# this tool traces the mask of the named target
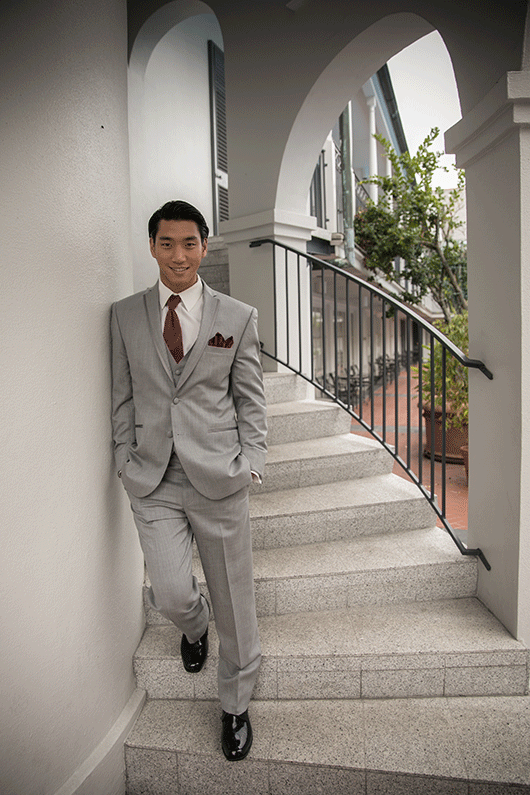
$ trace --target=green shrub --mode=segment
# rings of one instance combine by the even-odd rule
[[[448,427],[460,428],[468,424],[468,373],[467,368],[455,359],[450,352],[446,352],[446,400],[447,422]],[[469,352],[468,319],[468,312],[455,315],[448,323],[442,322],[436,324],[437,328],[449,339],[467,356]],[[435,408],[441,410],[443,387],[442,377],[443,347],[439,342],[435,340],[434,349],[434,376]],[[422,369],[423,380],[422,387],[422,402],[431,406],[431,371],[430,348],[426,348],[428,358],[423,360]]]

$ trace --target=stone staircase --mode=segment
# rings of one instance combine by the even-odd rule
[[[332,793],[336,795],[447,793],[500,795],[530,792],[530,700],[527,696],[529,653],[475,597],[477,561],[460,555],[446,532],[435,527],[435,515],[414,485],[392,474],[392,459],[376,442],[350,434],[350,416],[331,403],[308,399],[306,384],[290,375],[267,374],[269,453],[264,485],[251,494],[256,591],[263,659],[250,711],[256,739],[249,757],[241,763],[226,763],[220,748],[220,709],[216,694],[217,641],[214,622],[210,632],[210,655],[201,675],[185,673],[179,655],[180,635],[174,627],[147,608],[147,627],[134,661],[138,686],[148,693],[144,709],[126,744],[127,795],[228,794]],[[196,572],[207,595],[198,558]]]

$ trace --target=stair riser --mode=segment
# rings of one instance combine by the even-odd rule
[[[251,486],[251,493],[266,493],[278,490],[291,489],[359,478],[369,477],[390,473],[392,466],[391,461],[385,451],[368,451],[355,453],[350,456],[332,456],[320,459],[296,461],[267,463],[262,486],[255,485]]]
[[[253,695],[254,699],[265,700],[338,699],[421,698],[472,696],[503,696],[523,695],[527,692],[528,670],[522,654],[519,663],[492,665],[487,668],[475,666],[462,655],[461,665],[448,665],[444,656],[426,655],[426,664],[411,655],[395,655],[393,668],[380,667],[376,657],[361,658],[352,656],[292,658],[288,660],[264,656]],[[199,676],[189,675],[184,671],[180,658],[155,660],[136,660],[134,666],[138,687],[145,689],[149,699],[212,700],[217,699],[217,658],[212,655]]]
[[[326,404],[325,410],[317,410],[300,413],[273,415],[268,415],[268,428],[267,441],[268,445],[274,445],[344,434],[349,432],[351,427],[351,419],[348,414],[339,408],[329,409]]]
[[[267,405],[279,403],[283,403],[305,399],[314,394],[313,388],[308,395],[309,384],[302,379],[298,379],[296,376],[287,374],[269,374],[265,373],[264,378],[265,394]]]
[[[251,518],[253,545],[255,549],[283,547],[334,540],[350,539],[355,537],[423,528],[434,525],[432,510],[426,501],[420,498],[413,500],[406,500],[377,505],[365,505],[333,509],[324,507],[320,510],[294,514],[289,516],[255,516]]]

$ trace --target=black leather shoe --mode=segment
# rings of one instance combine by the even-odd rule
[[[208,626],[206,631],[200,639],[194,643],[190,643],[183,633],[181,643],[181,654],[184,667],[187,672],[194,673],[201,671],[207,657],[208,651]]]
[[[252,745],[253,737],[252,729],[248,714],[248,709],[240,715],[229,714],[223,711],[222,718],[222,749],[226,758],[231,761],[237,761],[245,758],[250,750]]]

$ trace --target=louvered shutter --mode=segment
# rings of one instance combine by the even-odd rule
[[[214,230],[214,234],[219,234],[219,222],[229,218],[228,197],[228,176],[225,85],[224,68],[224,53],[211,39],[208,44],[210,87],[212,166]]]

